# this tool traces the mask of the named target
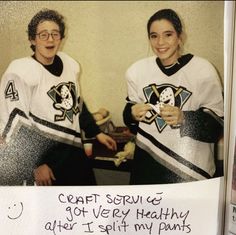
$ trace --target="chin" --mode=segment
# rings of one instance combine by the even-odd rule
[[[168,58],[169,59],[168,57],[158,56],[161,62],[167,65],[168,65],[168,60],[169,62]]]

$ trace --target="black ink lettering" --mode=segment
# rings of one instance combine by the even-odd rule
[[[64,201],[63,202],[62,197],[64,197],[64,194],[62,193],[61,192],[58,196],[59,202],[64,203],[66,203],[66,201]]]
[[[147,202],[153,205],[159,205],[161,203],[162,197],[159,195],[162,195],[163,192],[159,193],[156,193],[157,195],[158,196],[153,198],[150,196],[147,197]]]
[[[84,217],[86,216],[86,213],[88,213],[87,209],[86,211],[84,207],[81,208],[83,209],[81,209],[77,207],[75,207],[74,210],[74,214],[77,216],[83,215],[81,216]]]
[[[45,229],[48,230],[52,231],[54,235],[56,235],[55,229],[56,225],[56,220],[54,220],[53,225],[51,222],[47,222],[45,226]]]
[[[125,211],[126,210],[121,210],[117,208],[115,209],[113,209],[112,213],[112,217],[115,218],[122,218],[122,221],[121,221],[123,224],[130,211],[130,209],[129,209]]]
[[[101,230],[99,231],[104,233],[105,232],[107,234],[109,234],[109,232],[107,228],[108,224],[107,226],[102,225],[98,225],[98,226]]]
[[[142,204],[142,196],[139,195],[135,197],[136,196],[122,195],[117,195],[113,197],[109,194],[106,194],[107,202],[107,203],[116,205],[120,205],[135,204],[139,203]]]
[[[98,218],[100,216],[104,218],[108,218],[109,216],[109,214],[110,210],[108,209],[102,209],[102,205],[100,205],[98,211],[97,209],[97,213],[95,209],[93,209],[93,216],[94,214],[95,218]]]
[[[176,213],[175,210],[176,209],[172,208],[171,217],[169,218],[173,219],[175,216],[178,220],[179,218],[183,219],[184,222],[187,218],[189,214],[189,210],[187,211],[185,212],[187,213],[182,212],[178,215],[177,211]]]
[[[163,215],[165,220],[167,220],[169,215],[170,215],[169,208],[166,208],[166,211],[161,214]]]
[[[73,221],[73,216],[72,209],[69,205],[66,209],[67,212],[68,210],[69,214],[70,217],[66,217],[67,220],[71,222]]]
[[[146,211],[143,209],[137,209],[136,212],[136,218],[137,220],[145,218],[150,219],[162,220],[175,219],[181,219],[185,222],[189,214],[189,210],[185,212],[183,212],[177,213],[174,208],[168,209],[170,208],[160,208],[160,210],[156,211]]]
[[[74,196],[72,195],[68,195],[67,197],[67,201],[70,203],[75,204],[71,201],[74,199]]]
[[[71,208],[69,205],[66,209],[66,211],[70,212],[69,213],[69,217],[66,217],[66,219],[70,222],[72,222],[74,220],[74,216],[78,217],[80,216],[85,217],[88,212],[84,207],[80,208],[76,207],[75,208]]]
[[[189,224],[187,225],[186,226],[186,227],[188,231],[186,231],[186,233],[190,233],[191,231],[191,227],[190,226],[192,225]]]
[[[61,192],[58,196],[58,198],[59,202],[63,203],[67,203],[68,201],[68,203],[77,205],[80,204],[88,204],[92,202],[97,203],[98,201],[98,197],[101,195],[97,194],[93,194],[85,196],[75,196],[71,194],[70,194],[66,196],[62,193]]]
[[[52,222],[48,222],[46,223],[44,228],[46,229],[44,230],[52,231],[54,235],[56,235],[56,228],[58,228],[58,231],[61,232],[62,232],[62,229],[67,230],[72,230],[77,223],[76,222],[71,224],[69,223],[62,223],[60,219],[58,222],[58,225],[56,220],[54,220],[52,224]]]
[[[142,230],[148,230],[150,235],[152,234],[152,231],[153,223],[152,221],[148,227],[148,224],[147,223],[141,224],[134,224],[134,227],[136,232]]]
[[[18,219],[22,214],[23,212],[24,206],[23,208],[23,203],[21,202],[19,203],[17,203],[10,207],[10,206],[8,207],[9,211],[9,213],[7,217],[12,220]]]
[[[119,224],[117,220],[116,222],[111,223],[113,224],[108,224],[104,226],[105,225],[99,225],[97,226],[101,229],[100,232],[104,232],[108,235],[109,235],[111,231],[115,232],[118,231],[124,233],[128,232],[127,231],[127,227],[129,226],[126,222]]]
[[[143,224],[134,224],[134,227],[136,232],[141,230],[145,230],[145,225]]]
[[[118,209],[114,209],[113,212],[112,217],[113,215],[113,218],[117,217],[115,218],[120,218],[123,216],[121,215],[120,214],[120,210]]]
[[[124,223],[125,223],[125,220],[128,215],[130,211],[130,209],[126,210],[128,211],[123,211],[122,209],[122,213],[124,216],[121,222]]]
[[[233,214],[232,219],[234,223],[236,220],[236,218]]]
[[[95,233],[93,232],[95,231],[91,230],[91,226],[90,225],[94,222],[90,222],[88,223],[82,224],[83,226],[87,226],[88,230],[87,230],[83,232],[90,233]]]
[[[147,218],[152,219],[162,220],[163,210],[163,208],[161,208],[159,213],[155,211],[152,212],[148,211],[146,213],[144,209],[140,209],[142,210],[138,209],[137,208],[136,214],[136,218],[139,219]]]
[[[59,219],[58,223],[59,223],[57,226],[59,230],[59,232],[62,232],[62,229],[67,230],[72,230],[75,224],[78,224],[76,222],[72,224],[64,223],[63,225],[62,223]]]
[[[236,213],[236,207],[234,205],[233,208],[233,213]]]
[[[89,196],[84,197],[86,198],[85,199],[86,204],[90,204],[88,203],[91,202],[97,203],[97,200],[98,196],[101,196],[97,194],[93,194]]]
[[[159,224],[159,228],[158,233],[160,235],[162,231],[180,231],[188,233],[192,232],[191,231],[190,224],[186,225],[184,221],[183,222],[182,226],[181,224],[174,223],[176,224],[165,223],[167,222],[162,222]]]
[[[150,212],[146,213],[144,213],[144,209],[139,210],[141,209],[137,209],[136,214],[136,219],[143,219],[145,216],[145,218],[149,218],[149,216],[147,216],[151,213]]]
[[[113,201],[110,194],[106,194],[107,202],[107,203],[111,204]]]

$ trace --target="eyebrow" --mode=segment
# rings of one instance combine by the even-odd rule
[[[172,30],[168,30],[166,31],[162,32],[164,33],[174,33],[174,31]],[[159,34],[157,32],[150,32],[150,34],[148,35]]]
[[[54,29],[50,31],[51,32],[60,32],[60,30]],[[39,32],[40,33],[46,32],[50,32],[46,29]]]

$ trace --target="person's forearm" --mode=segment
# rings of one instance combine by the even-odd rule
[[[94,137],[100,133],[101,133],[101,131],[99,127],[96,123],[92,115],[89,111],[85,103],[83,103],[83,106],[82,111],[79,118],[80,125],[81,129],[85,132],[85,136],[88,138],[90,138]]]
[[[123,111],[123,120],[125,124],[133,134],[136,134],[137,133],[138,123],[138,122],[134,120],[131,112],[131,107],[135,104],[127,103]]]
[[[216,142],[222,137],[223,133],[223,125],[215,118],[209,114],[203,111],[203,109],[200,109],[196,111],[184,111],[184,123],[180,128],[180,133],[182,137],[184,136],[188,136],[194,139],[204,142],[208,142],[212,143]]]

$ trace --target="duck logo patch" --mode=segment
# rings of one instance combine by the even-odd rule
[[[79,111],[78,105],[76,101],[76,93],[75,84],[71,82],[67,82],[69,83],[61,83],[56,86],[53,86],[47,93],[52,100],[54,101],[53,106],[56,110],[60,110],[62,112],[61,115],[55,115],[54,120],[57,121],[62,121],[66,119],[67,118],[72,124],[73,122],[73,115],[76,115]]]
[[[192,93],[185,88],[180,86],[181,87],[176,87],[170,84],[163,84],[158,86],[155,84],[150,84],[150,85],[146,87],[143,89],[147,102],[155,106],[154,109],[150,110],[146,115],[144,122],[148,124],[155,122],[156,125],[159,132],[161,133],[164,128],[165,128],[167,124],[165,122],[161,117],[159,111],[160,107],[164,104],[168,104],[174,106],[178,106],[181,110],[183,106],[187,101]]]

